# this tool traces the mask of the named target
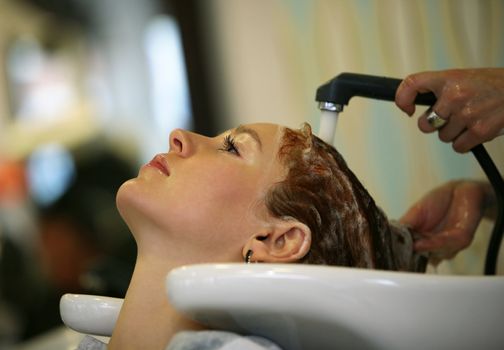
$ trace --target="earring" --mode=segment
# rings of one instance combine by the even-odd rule
[[[246,264],[249,264],[251,261],[251,257],[253,253],[253,251],[252,250],[248,250],[247,252],[244,260]]]

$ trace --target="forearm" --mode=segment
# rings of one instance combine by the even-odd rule
[[[490,183],[486,181],[476,180],[455,180],[450,182],[449,181],[449,186],[452,186],[452,190],[454,191],[468,184],[473,184],[477,185],[481,193],[480,202],[480,208],[482,217],[484,217],[488,219],[495,220],[497,212],[497,204],[495,192],[493,188]]]

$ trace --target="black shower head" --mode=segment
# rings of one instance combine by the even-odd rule
[[[352,73],[342,73],[337,76],[318,88],[316,94],[316,100],[319,104],[319,109],[341,112],[352,97],[357,96],[389,101],[394,101],[395,97],[396,91],[402,80],[399,79]],[[436,102],[436,98],[434,94],[430,93],[418,94],[414,104],[431,106]]]

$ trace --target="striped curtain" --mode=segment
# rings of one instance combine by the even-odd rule
[[[306,120],[317,130],[319,115],[314,98],[315,88],[343,71],[401,78],[416,71],[472,67],[504,66],[504,1],[499,0],[258,0],[215,0],[207,2],[208,36],[214,55],[210,59],[217,98],[220,102],[223,129],[242,123],[269,121],[296,128]],[[451,179],[464,178],[483,179],[484,175],[471,154],[458,154],[438,139],[436,134],[426,135],[417,130],[416,117],[410,118],[398,110],[393,103],[357,98],[352,99],[339,118],[335,144],[354,171],[390,218],[398,218],[427,191]],[[487,243],[493,225],[483,221],[471,247],[438,267],[437,273],[481,274]],[[504,168],[503,137],[485,145],[502,172]],[[426,108],[417,108],[417,116]]]

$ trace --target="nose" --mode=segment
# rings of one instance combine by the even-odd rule
[[[170,133],[169,142],[169,151],[178,154],[179,156],[186,157],[190,155],[192,151],[193,147],[191,133],[187,131],[180,129],[175,129]]]

